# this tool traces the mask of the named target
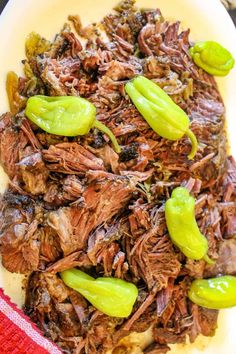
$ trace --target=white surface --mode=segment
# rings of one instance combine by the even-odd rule
[[[22,68],[20,62],[24,57],[24,44],[26,36],[30,31],[35,31],[51,40],[60,29],[67,18],[68,14],[80,14],[83,24],[98,20],[110,10],[120,0],[42,0],[38,1],[30,0],[10,0],[8,4],[0,18],[0,31],[1,35],[0,48],[0,94],[1,100],[0,113],[8,109],[5,90],[5,79],[7,71],[12,70],[21,73]],[[181,20],[183,27],[191,27],[191,37],[195,40],[215,40],[227,47],[236,59],[236,32],[234,26],[225,10],[218,0],[138,0],[136,5],[153,8],[160,7],[165,17],[170,19]],[[211,354],[236,354],[236,339],[235,330],[236,308],[225,311],[221,311],[218,330],[215,338],[199,338],[193,345],[185,346],[173,346],[172,353],[191,354],[198,354],[202,353]],[[220,90],[227,108],[227,120],[232,152],[236,157],[236,141],[234,137],[236,130],[236,107],[235,103],[236,91],[236,68],[225,78],[218,79]],[[6,293],[21,306],[23,295],[21,288],[21,276],[11,274],[0,268],[0,286],[4,287]],[[0,192],[5,188],[6,178],[0,169]]]

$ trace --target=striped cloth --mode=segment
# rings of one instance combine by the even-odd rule
[[[12,303],[9,297],[5,295],[2,289],[0,287],[0,354],[5,354],[62,354],[61,350],[54,344],[44,337],[36,327],[22,311],[18,309],[16,305]]]

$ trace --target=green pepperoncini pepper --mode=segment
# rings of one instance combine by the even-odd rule
[[[219,276],[221,277],[206,279],[197,279],[192,282],[188,295],[191,301],[197,304],[197,305],[211,309],[221,309],[236,306],[236,276]]]
[[[197,42],[190,50],[190,54],[192,57],[195,64],[203,69],[207,72],[212,75],[219,76],[226,76],[233,67],[235,62],[234,58],[229,51],[218,43],[213,41],[206,41],[202,42]]]
[[[156,84],[150,80],[142,76],[138,76],[126,84],[125,89],[127,93],[138,110],[153,130],[162,137],[174,141],[179,139],[186,135],[188,136],[192,144],[192,149],[189,155],[188,154],[189,159],[193,159],[197,151],[198,145],[197,139],[193,133],[189,128],[190,124],[189,118],[185,112]]]
[[[46,132],[53,134],[67,136],[74,136],[87,134],[93,126],[108,135],[114,146],[116,152],[120,153],[120,147],[115,137],[110,129],[96,119],[96,107],[86,99],[74,96],[60,96],[52,97],[40,95],[36,95],[28,99],[25,111],[26,116],[33,122]]]
[[[208,243],[206,238],[202,234],[199,229],[195,217],[195,199],[191,196],[186,188],[182,187],[178,187],[173,190],[170,200],[169,198],[165,205],[165,215],[167,227],[172,241],[182,252],[185,256],[191,259],[196,260],[204,259],[207,263],[213,263],[207,255],[208,247]]]
[[[138,291],[137,287],[133,284],[125,281],[121,279],[108,277],[100,278],[95,279],[87,274],[77,269],[73,268],[74,269],[67,270],[60,273],[62,279],[66,285],[72,288],[77,291],[81,294],[96,308],[100,311],[110,316],[115,317],[127,317],[131,314],[133,307],[138,295]]]
[[[6,89],[8,97],[9,104],[11,113],[14,114],[18,113],[21,110],[25,107],[26,103],[26,98],[20,95],[18,86],[19,80],[19,79],[16,73],[12,71],[11,71],[7,73],[6,85]]]
[[[51,47],[51,43],[47,40],[39,35],[38,33],[32,32],[27,36],[25,44],[25,51],[27,59],[29,60],[43,53],[48,51]]]

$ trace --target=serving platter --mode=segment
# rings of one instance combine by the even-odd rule
[[[112,7],[117,4],[117,0],[42,0],[38,2],[27,0],[22,1],[10,0],[0,18],[0,31],[1,35],[0,48],[0,94],[1,100],[0,113],[7,111],[8,106],[5,88],[6,73],[10,70],[15,70],[19,75],[22,71],[21,61],[24,57],[24,44],[27,34],[33,31],[37,32],[49,39],[53,39],[56,33],[61,29],[69,14],[80,14],[83,25],[100,20],[104,15],[111,11]],[[236,30],[229,16],[219,0],[137,0],[137,6],[148,8],[159,7],[165,17],[170,20],[180,20],[183,27],[191,29],[191,39],[198,40],[209,39],[218,41],[231,51],[236,59]],[[172,353],[198,354],[202,353],[211,354],[223,354],[227,353],[236,354],[236,343],[235,328],[236,308],[220,312],[219,325],[216,336],[212,338],[198,338],[194,344],[184,346],[180,345],[172,346]],[[236,105],[235,101],[236,93],[236,69],[235,67],[227,77],[217,79],[218,84],[227,109],[227,126],[232,154],[236,157]],[[21,275],[11,274],[0,266],[0,285],[15,303],[22,307],[24,294],[22,287],[22,280],[24,279]],[[7,177],[1,168],[0,173],[0,194],[7,187]]]

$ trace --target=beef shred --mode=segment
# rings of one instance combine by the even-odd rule
[[[186,342],[187,336],[193,342],[199,334],[213,336],[217,323],[217,311],[202,309],[188,300],[187,293],[192,279],[225,274],[236,274],[236,242],[233,237],[236,233],[236,165],[232,157],[227,157],[224,106],[214,78],[195,65],[189,54],[189,30],[181,31],[179,22],[172,23],[165,21],[159,10],[136,10],[133,0],[125,0],[99,24],[82,28],[79,16],[70,16],[74,27],[66,24],[46,52],[24,61],[34,78],[34,94],[59,95],[81,95],[97,107],[97,118],[112,130],[123,149],[119,157],[107,138],[93,128],[87,136],[70,138],[47,134],[27,120],[23,111],[14,116],[9,113],[2,115],[0,123],[0,151],[1,163],[10,180],[8,189],[1,198],[1,221],[0,250],[4,267],[10,271],[29,275],[26,293],[25,312],[47,336],[60,346],[65,353],[104,353],[116,347],[121,339],[133,332],[143,332],[152,327],[154,342],[145,349],[145,353],[166,353],[169,349],[168,344]],[[198,139],[199,146],[195,159],[189,162],[187,156],[191,148],[189,140],[185,137],[175,142],[164,139],[157,135],[140,115],[125,93],[124,84],[140,73],[160,85],[190,117],[192,130]],[[131,315],[127,319],[111,318],[98,311],[79,294],[65,286],[57,272],[76,266],[94,276],[112,276],[124,279],[137,285],[139,294]],[[188,260],[172,243],[169,237],[164,216],[164,205],[174,187],[185,186],[196,199],[196,217],[199,227],[209,242],[209,256],[217,262],[211,266],[202,261]],[[32,77],[20,78],[19,93],[27,98],[31,95]],[[108,37],[106,41],[98,34],[102,26]],[[85,37],[85,44],[81,44],[78,34]]]

